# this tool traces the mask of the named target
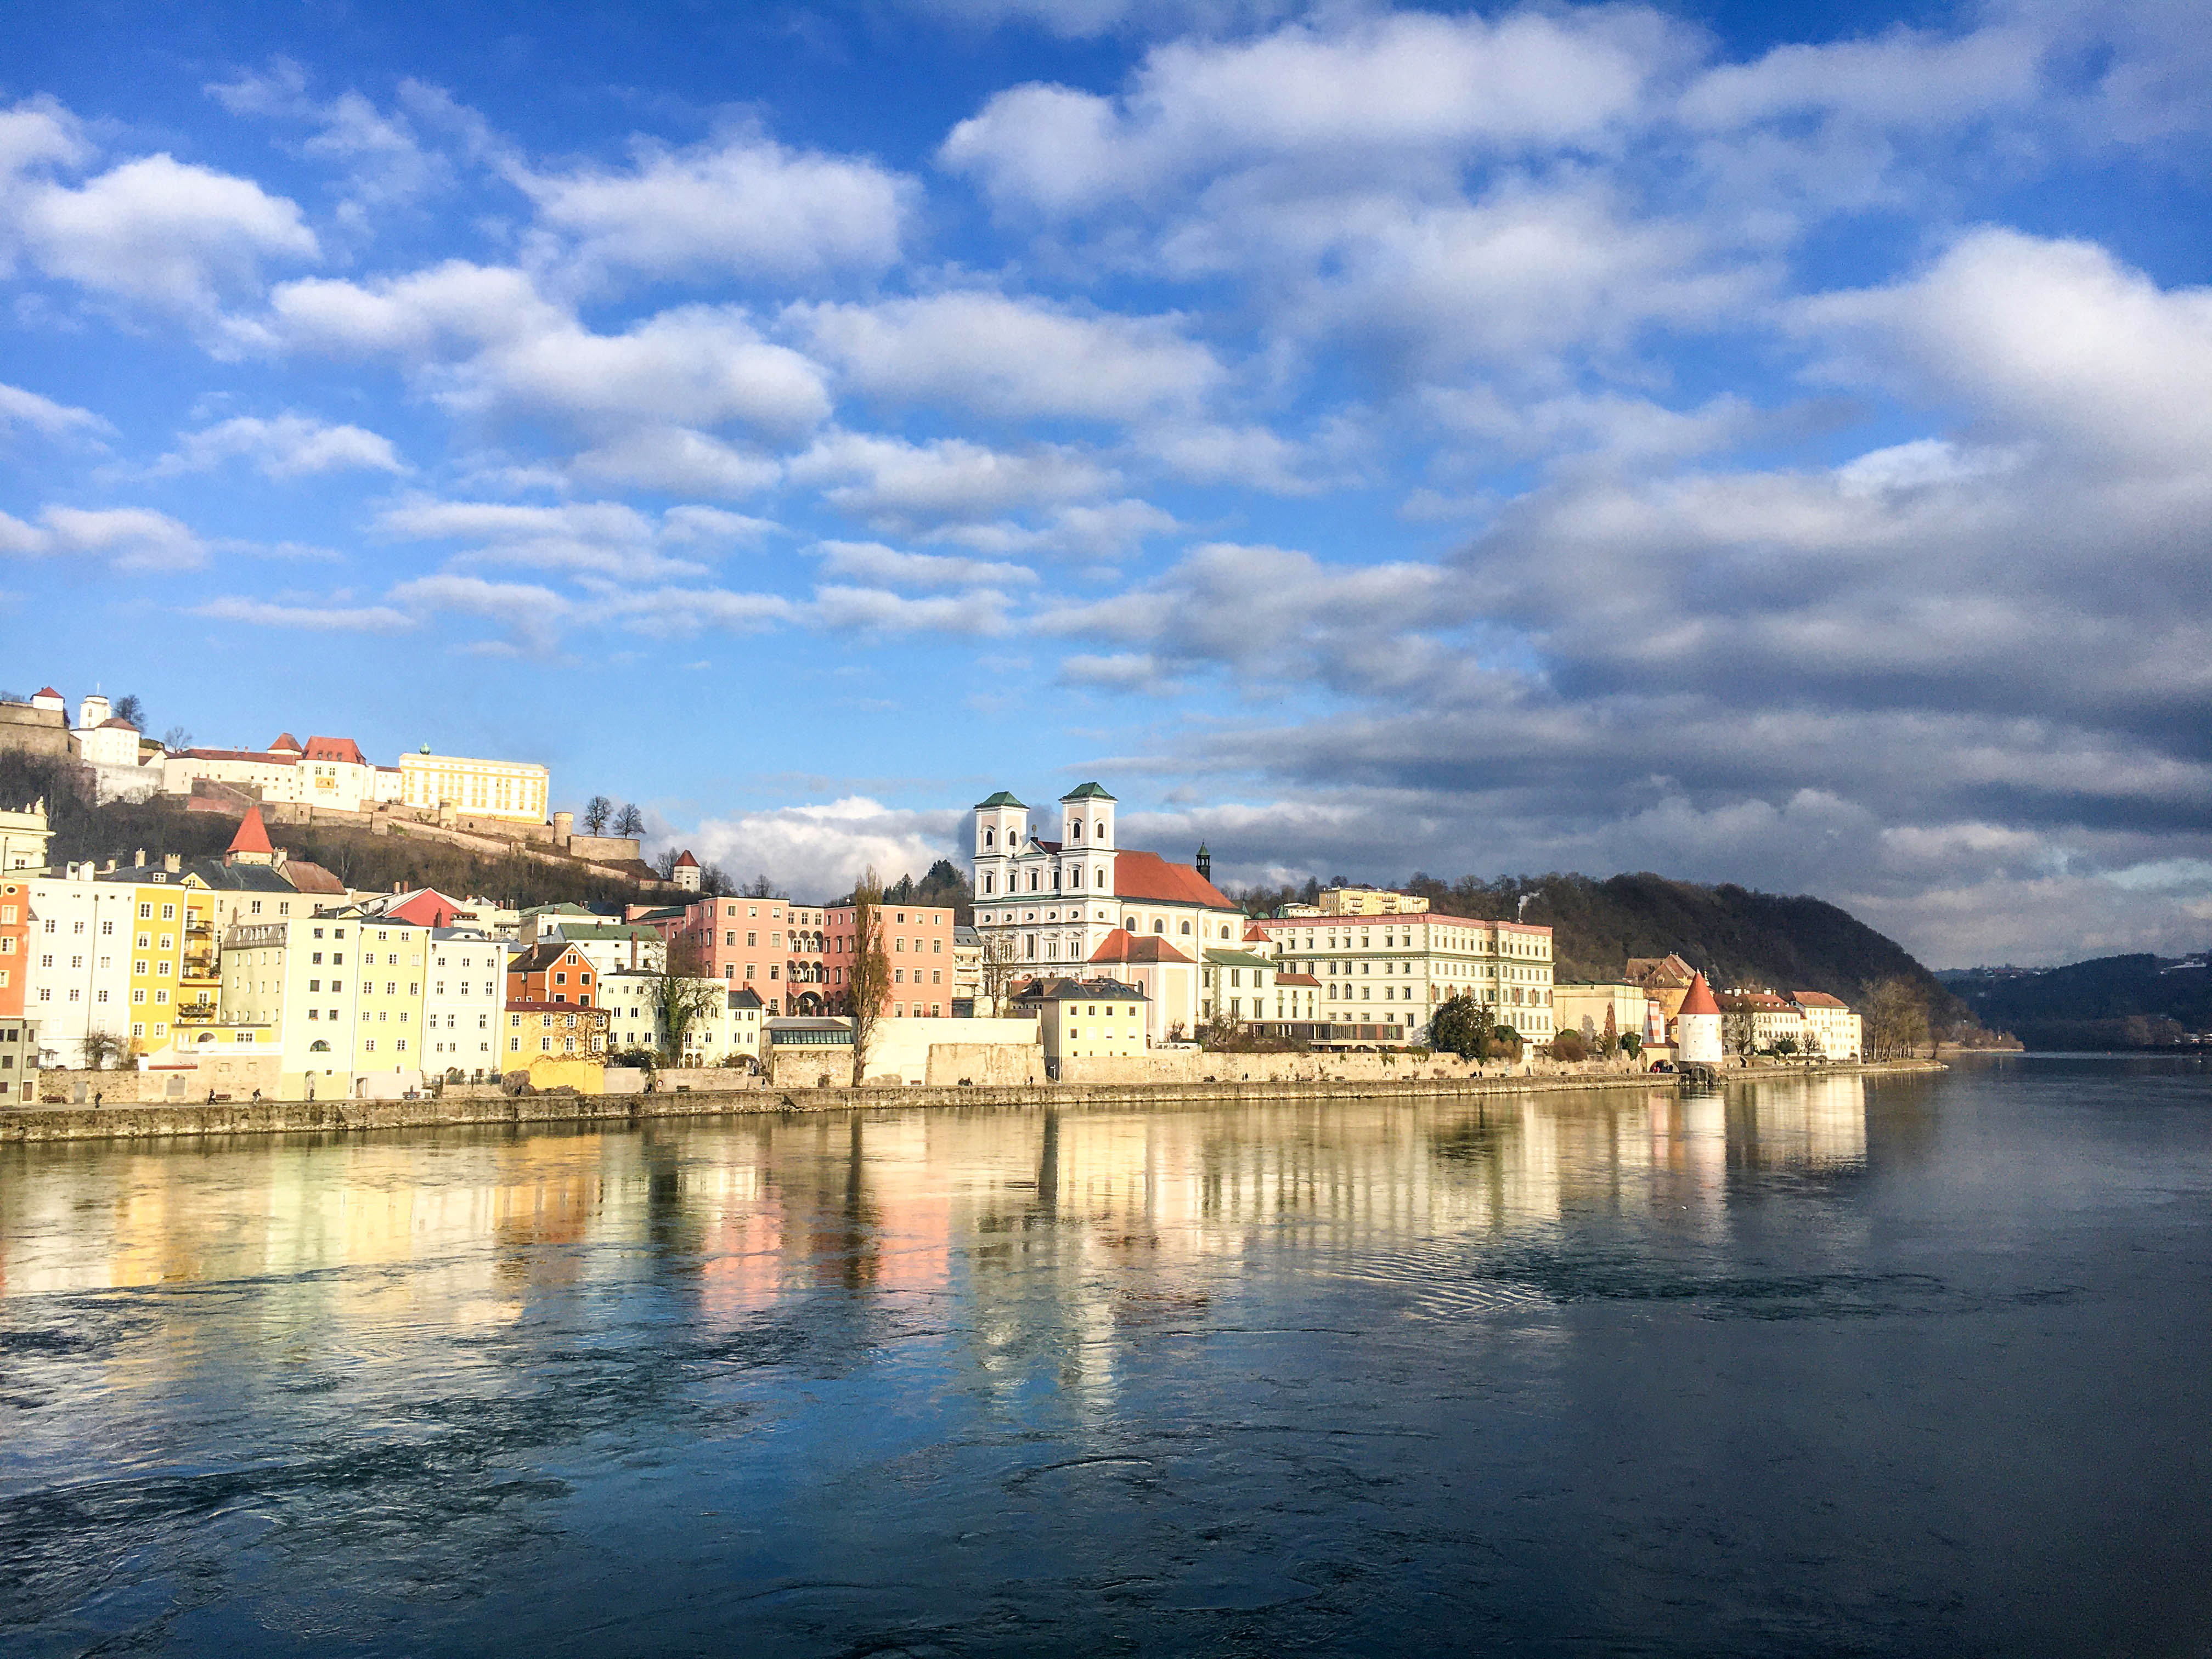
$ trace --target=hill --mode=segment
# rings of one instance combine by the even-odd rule
[[[2179,1042],[2185,1033],[2212,1031],[2212,952],[2191,957],[2164,958],[2147,954],[2119,955],[2041,970],[1991,968],[1944,971],[1937,977],[1986,1024],[2003,1024],[2033,1049],[2151,1048]]]
[[[1418,872],[1404,884],[1442,910],[1483,920],[1522,918],[1553,927],[1555,978],[1563,981],[1616,979],[1628,958],[1678,952],[1722,986],[1759,985],[1781,991],[1820,990],[1860,1006],[1870,982],[1901,977],[1921,991],[1939,1028],[1971,1020],[1970,1010],[1907,951],[1833,904],[1808,896],[1778,896],[1730,884],[1707,886],[1644,872],[1601,878],[1557,872],[1485,881],[1471,876],[1449,884]],[[1316,882],[1305,890],[1259,890],[1242,896],[1267,908],[1285,902],[1310,902],[1320,887]]]

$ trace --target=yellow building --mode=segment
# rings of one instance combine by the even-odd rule
[[[196,1017],[212,1019],[216,998],[210,988],[220,986],[214,963],[212,920],[214,894],[205,890],[137,884],[133,886],[132,931],[128,985],[130,1047],[132,1054],[143,1054],[168,1043],[173,1025],[191,1008]]]
[[[1146,995],[1142,989],[1108,979],[1085,981],[1062,979],[1036,982],[1013,999],[1012,1010],[1018,1019],[1036,1018],[1046,1060],[1055,1064],[1062,1059],[1143,1054],[1147,1050]]]
[[[353,1066],[356,1076],[418,1071],[424,1065],[423,1023],[426,952],[432,933],[428,927],[356,915],[358,927],[358,998],[355,1005]]]
[[[400,803],[405,806],[433,811],[447,806],[457,814],[539,823],[545,822],[550,798],[550,775],[546,768],[531,763],[435,755],[425,747],[421,752],[401,757]]]

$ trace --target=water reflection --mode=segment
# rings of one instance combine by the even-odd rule
[[[1734,1090],[1228,1105],[1154,1112],[971,1110],[765,1116],[589,1130],[0,1150],[0,1646],[60,1654],[122,1642],[544,1652],[725,1645],[739,1631],[767,1651],[1085,1647],[1105,1628],[1178,1650],[1224,1645],[1210,1618],[1325,1605],[1360,1651],[1462,1646],[1475,1615],[1533,1639],[1600,1626],[1661,1651],[1772,1650],[1759,1608],[1781,1560],[1853,1563],[1829,1610],[1865,1651],[1893,1650],[1883,1607],[1948,1606],[1899,1560],[1856,1553],[1887,1529],[1893,1480],[1729,1534],[1701,1520],[1739,1436],[1802,1412],[1734,1501],[1773,1503],[1770,1468],[1853,1420],[1890,1367],[1841,1359],[1834,1333],[2064,1307],[1974,1257],[1933,1263],[1875,1221],[1877,1193],[1948,1156],[1926,1084],[1869,1086],[1855,1075]],[[1279,1647],[1293,1626],[1262,1621],[1229,1646]],[[1683,1600],[1679,1574],[1702,1551],[1711,1594]],[[610,1621],[609,1607],[651,1610],[649,1633]]]

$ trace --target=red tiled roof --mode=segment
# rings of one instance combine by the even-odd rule
[[[249,809],[228,849],[229,853],[273,854],[274,850],[258,806]]]
[[[279,766],[297,764],[297,757],[260,751],[193,748],[181,751],[179,758],[240,761]]]
[[[1276,976],[1275,981],[1278,986],[1318,988],[1320,982],[1316,977],[1304,974],[1279,973]]]
[[[283,875],[299,892],[342,896],[348,890],[343,882],[325,867],[310,861],[290,859],[283,867]]]
[[[438,927],[447,927],[464,907],[434,889],[423,889],[411,894],[399,902],[390,907],[386,914],[395,919]]]
[[[1182,904],[1234,911],[1237,907],[1192,866],[1169,863],[1155,853],[1125,849],[1117,854],[1115,872],[1115,897],[1124,900]]]
[[[349,738],[333,738],[311,735],[304,751],[307,758],[329,762],[344,762],[362,765],[368,764],[355,741]]]
[[[286,731],[268,746],[271,751],[288,750],[296,754],[302,752],[302,746],[297,738]]]
[[[690,850],[686,849],[676,859],[674,867],[699,867],[696,860]]]
[[[1118,927],[1109,933],[1089,960],[1092,963],[1191,963],[1193,959],[1164,938],[1133,934]]]
[[[131,722],[120,717],[112,717],[101,723],[100,729],[119,729],[137,732],[139,729]]]
[[[1793,1000],[1800,1007],[1848,1010],[1848,1005],[1838,999],[1826,994],[1812,991],[1798,991],[1791,994]]]
[[[1678,1015],[1719,1015],[1720,1009],[1701,972],[1694,975],[1678,1012]]]
[[[43,688],[33,696],[38,697],[52,697],[59,699],[62,694],[49,685]]]

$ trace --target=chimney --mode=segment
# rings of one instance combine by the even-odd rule
[[[164,855],[163,866],[167,872],[173,873],[181,872],[181,854],[172,853]]]
[[[111,858],[106,861],[102,868],[102,873],[112,873],[116,868],[116,861]]]
[[[147,861],[145,850],[142,848],[136,849],[134,859],[134,867],[143,868]]]

